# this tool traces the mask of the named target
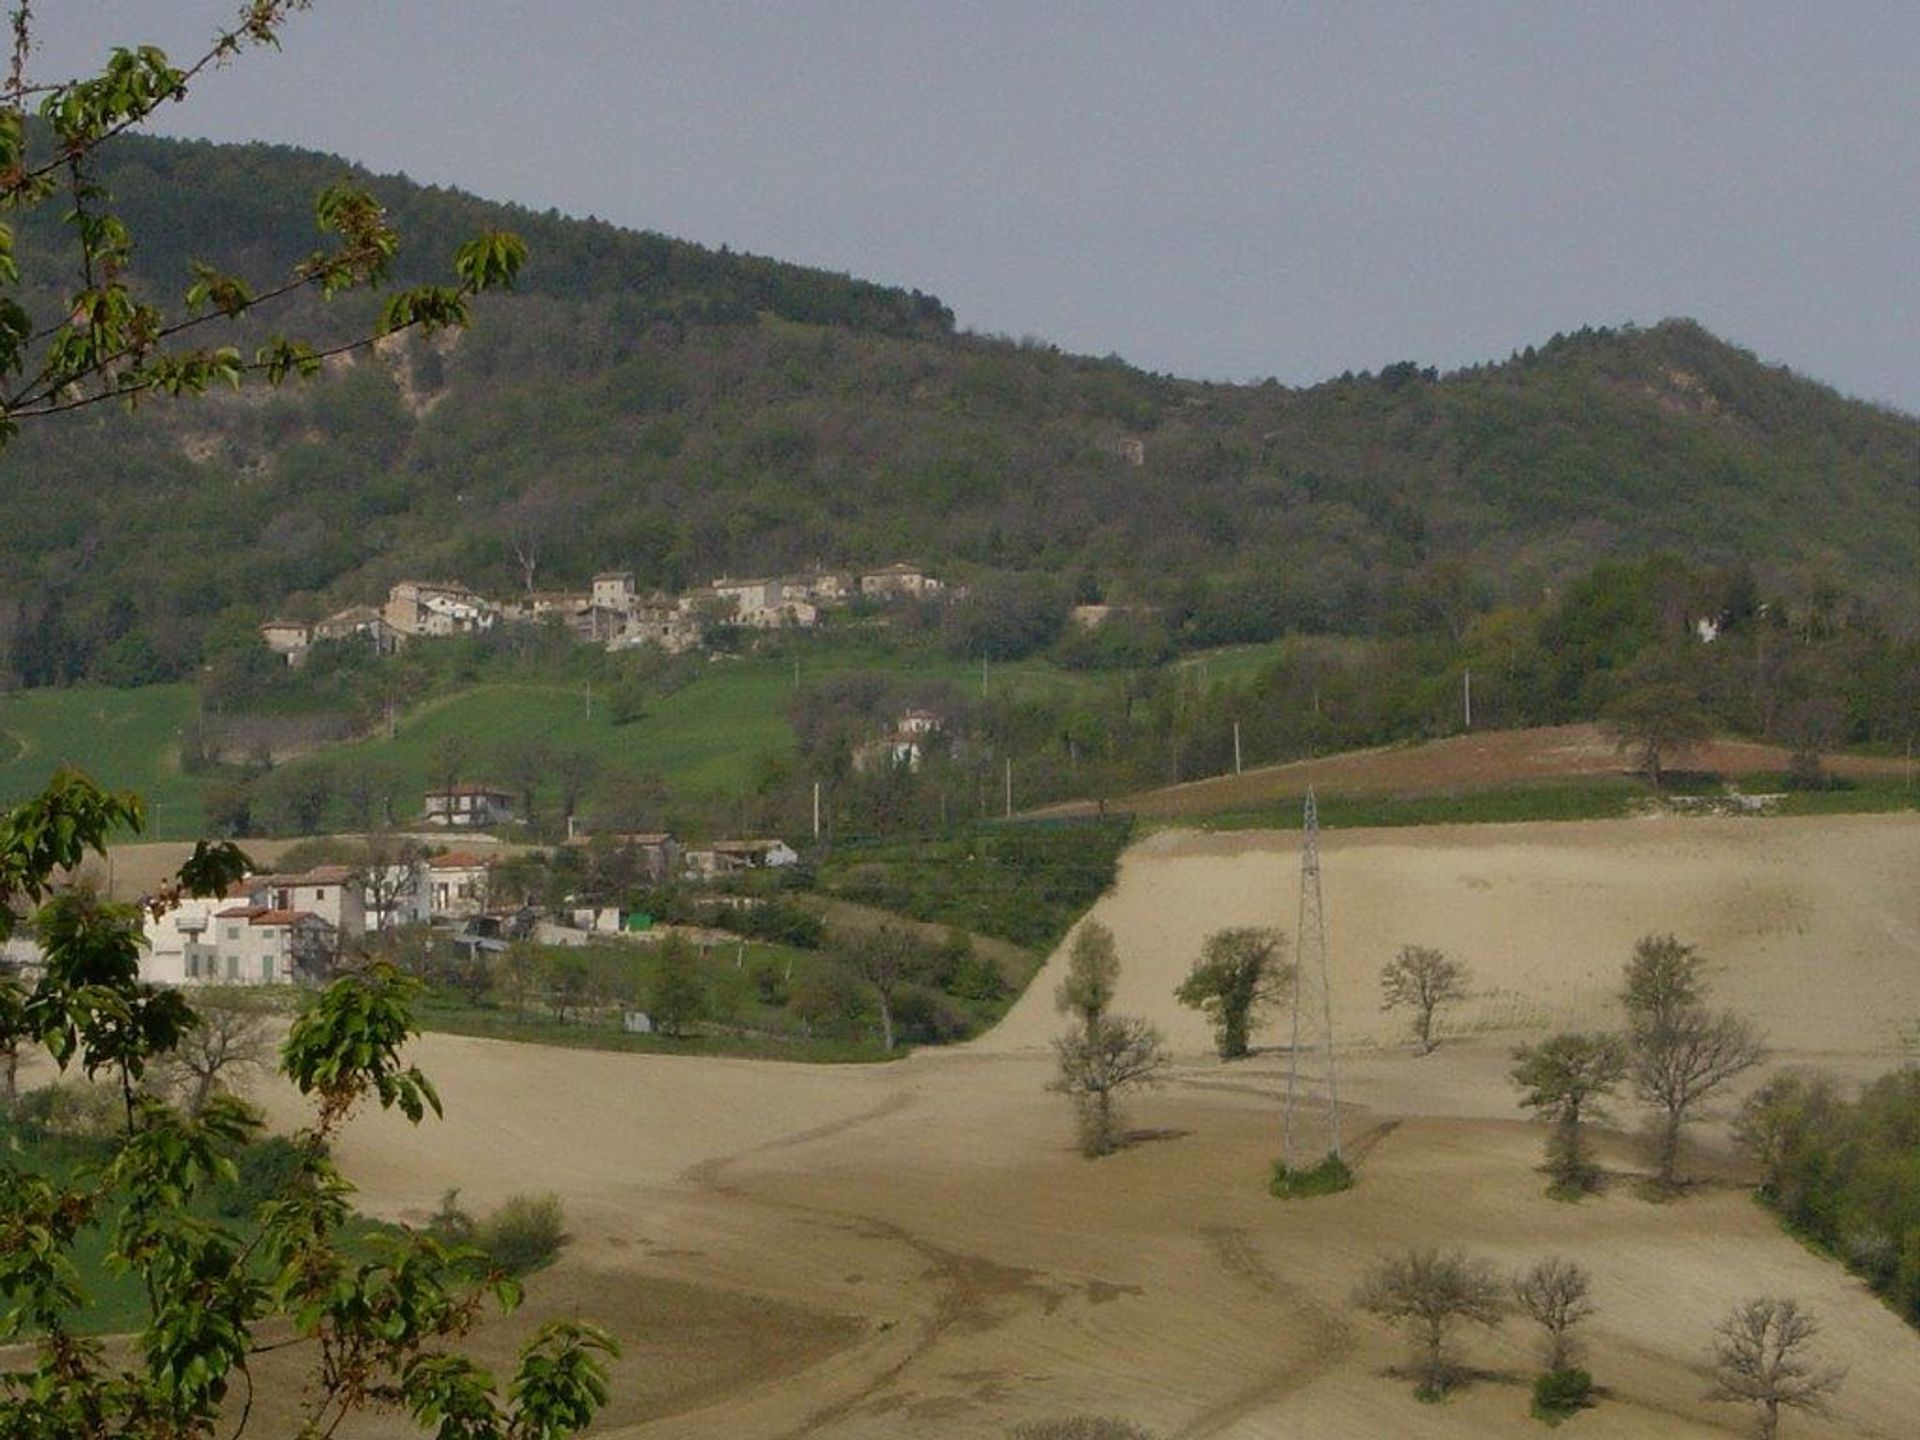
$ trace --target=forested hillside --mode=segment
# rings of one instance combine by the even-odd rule
[[[12,684],[141,683],[188,676],[276,612],[310,615],[377,595],[402,574],[449,578],[505,594],[525,582],[512,545],[537,553],[540,586],[574,585],[607,565],[634,569],[642,585],[685,586],[718,574],[913,557],[977,589],[1156,604],[1174,645],[1218,644],[1313,630],[1376,635],[1538,598],[1599,560],[1677,548],[1703,564],[1747,568],[1778,595],[1856,594],[1893,626],[1911,624],[1920,558],[1920,423],[1768,366],[1684,321],[1558,337],[1500,363],[1440,376],[1409,362],[1303,389],[1191,383],[1033,345],[953,333],[952,315],[930,296],[380,178],[374,183],[406,241],[400,278],[438,273],[457,238],[494,224],[520,230],[534,250],[518,294],[487,303],[476,329],[440,345],[412,340],[300,389],[82,417],[27,431],[0,456],[0,669]],[[350,167],[302,151],[127,139],[102,174],[141,245],[135,267],[154,286],[183,291],[191,258],[272,270],[311,250],[310,196]],[[306,300],[284,325],[340,333],[366,314]],[[43,232],[21,238],[25,274],[52,275]]]

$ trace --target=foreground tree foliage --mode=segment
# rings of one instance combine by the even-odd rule
[[[1553,1181],[1550,1193],[1569,1199],[1593,1190],[1600,1176],[1583,1140],[1582,1125],[1605,1117],[1600,1102],[1616,1090],[1627,1072],[1627,1047],[1618,1036],[1600,1033],[1565,1033],[1515,1051],[1511,1079],[1522,1091],[1520,1106],[1533,1110],[1551,1125],[1547,1146],[1547,1170]]]
[[[71,255],[70,288],[49,287],[49,277],[23,275],[15,257],[15,228],[0,225],[0,288],[0,346],[0,444],[24,424],[108,401],[197,394],[257,378],[271,385],[318,374],[328,355],[366,346],[376,337],[363,335],[323,350],[308,341],[273,334],[248,355],[236,347],[201,344],[205,326],[233,323],[272,303],[308,292],[327,298],[386,283],[400,242],[371,193],[349,185],[330,186],[315,198],[312,215],[328,243],[279,276],[244,276],[195,260],[182,299],[168,305],[134,283],[136,239],[97,177],[97,151],[186,95],[196,80],[248,50],[277,45],[283,24],[308,0],[245,0],[235,19],[198,57],[181,66],[153,46],[116,48],[100,74],[40,86],[27,73],[33,46],[31,7],[14,8],[12,62],[0,109],[0,208],[17,215],[62,203]],[[512,285],[526,257],[520,238],[498,230],[462,243],[453,257],[454,284],[415,285],[388,294],[375,321],[375,335],[466,326],[475,294]],[[37,315],[22,300],[46,304]],[[27,103],[39,99],[30,123]]]
[[[1754,1417],[1752,1434],[1759,1440],[1775,1440],[1783,1411],[1800,1410],[1815,1414],[1826,1414],[1826,1397],[1840,1386],[1845,1372],[1815,1364],[1809,1350],[1820,1327],[1795,1299],[1763,1297],[1742,1302],[1718,1326],[1712,1377],[1714,1398],[1752,1406]]]
[[[1463,1320],[1493,1328],[1506,1314],[1507,1286],[1492,1264],[1457,1251],[1443,1252],[1433,1248],[1411,1248],[1382,1259],[1365,1276],[1353,1299],[1360,1308],[1407,1329],[1414,1340],[1418,1357],[1418,1396],[1428,1400],[1443,1398],[1457,1375],[1446,1354],[1447,1339]]]
[[[1227,928],[1209,934],[1189,974],[1174,993],[1182,1003],[1203,1012],[1214,1026],[1217,1050],[1222,1059],[1242,1058],[1249,1053],[1251,1031],[1263,1012],[1279,1002],[1292,982],[1292,970],[1283,957],[1286,938],[1277,930],[1263,927]]]
[[[71,1068],[117,1092],[123,1128],[108,1164],[61,1179],[9,1164],[0,1171],[0,1340],[30,1343],[27,1362],[0,1374],[0,1435],[194,1437],[243,1431],[251,1406],[250,1359],[266,1348],[305,1347],[313,1358],[303,1392],[303,1433],[328,1434],[349,1414],[371,1407],[401,1408],[444,1437],[560,1436],[582,1429],[606,1398],[604,1357],[615,1352],[613,1339],[589,1324],[557,1321],[537,1331],[505,1384],[452,1346],[492,1301],[511,1309],[520,1290],[504,1273],[475,1278],[474,1254],[412,1231],[378,1237],[371,1258],[351,1259],[341,1246],[353,1188],[331,1160],[332,1143],[351,1114],[369,1101],[417,1123],[441,1104],[429,1080],[401,1054],[415,1028],[407,1007],[414,983],[382,964],[337,979],[292,1026],[279,1060],[282,1073],[314,1104],[314,1119],[292,1137],[297,1162],[290,1182],[237,1225],[198,1214],[193,1200],[236,1173],[235,1159],[261,1123],[236,1097],[212,1092],[193,1114],[157,1099],[145,1085],[151,1067],[171,1056],[202,1022],[185,996],[138,980],[141,909],[54,886],[89,853],[103,854],[112,833],[140,828],[144,810],[137,797],[105,793],[77,773],[63,771],[40,797],[13,809],[0,824],[0,933],[11,929],[17,906],[39,902],[32,919],[47,962],[31,991],[0,980],[6,1044],[41,1047],[62,1071]],[[89,1302],[78,1257],[85,1247],[103,1247],[105,1264],[144,1277],[145,1321],[121,1348],[76,1333]],[[248,865],[234,847],[200,845],[155,909],[180,895],[221,893]]]

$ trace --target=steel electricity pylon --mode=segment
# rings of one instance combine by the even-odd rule
[[[1336,1069],[1329,978],[1329,951],[1321,885],[1317,802],[1311,786],[1305,800],[1298,923],[1296,942],[1290,1047],[1284,1115],[1283,1160],[1291,1168],[1314,1164],[1326,1155],[1341,1156]],[[1312,1143],[1315,1127],[1326,1142],[1326,1150],[1301,1153],[1298,1146]],[[1325,1121],[1319,1128],[1312,1125],[1312,1112],[1318,1110]]]

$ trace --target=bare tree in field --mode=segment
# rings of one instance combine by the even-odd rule
[[[448,792],[461,782],[465,769],[474,757],[474,745],[465,733],[451,731],[438,736],[427,749],[426,764],[430,782],[441,792]]]
[[[1116,1097],[1128,1090],[1153,1084],[1170,1062],[1159,1032],[1143,1018],[1103,1015],[1091,1023],[1077,1026],[1053,1042],[1058,1062],[1058,1076],[1049,1088],[1069,1095],[1075,1102],[1082,1153],[1090,1158],[1109,1154],[1119,1147],[1120,1131]]]
[[[1069,953],[1067,974],[1055,990],[1056,1007],[1061,1013],[1076,1017],[1084,1027],[1096,1024],[1105,1014],[1113,999],[1117,983],[1119,964],[1113,934],[1106,926],[1091,920],[1084,923],[1076,934]]]
[[[1507,1287],[1491,1262],[1470,1258],[1460,1251],[1442,1252],[1432,1248],[1412,1248],[1382,1259],[1367,1274],[1353,1297],[1358,1307],[1409,1330],[1417,1347],[1420,1382],[1415,1393],[1424,1398],[1437,1398],[1445,1394],[1454,1376],[1445,1354],[1447,1338],[1462,1320],[1493,1328],[1504,1318]]]
[[[895,1047],[894,1003],[900,987],[910,979],[923,958],[918,942],[912,933],[898,926],[883,924],[855,937],[846,949],[846,957],[853,970],[872,987],[878,1002],[884,1050],[891,1052]]]
[[[1843,1370],[1815,1366],[1808,1352],[1819,1326],[1792,1298],[1759,1298],[1740,1303],[1716,1329],[1712,1397],[1753,1407],[1756,1440],[1775,1440],[1783,1410],[1799,1409],[1815,1414],[1826,1414],[1825,1397],[1837,1389],[1844,1377]]]
[[[1441,1005],[1462,999],[1467,995],[1468,972],[1466,966],[1433,947],[1406,945],[1381,969],[1382,1007],[1388,1011],[1403,1008],[1411,1010],[1420,1055],[1430,1054],[1437,1044],[1433,1034],[1436,1013]]]
[[[248,1073],[271,1068],[275,1055],[269,1017],[261,1003],[234,991],[210,990],[196,997],[195,1006],[201,1022],[188,1030],[177,1047],[150,1066],[149,1074],[158,1089],[178,1094],[188,1113],[197,1116],[216,1092],[231,1091]]]
[[[1571,1330],[1597,1312],[1591,1298],[1591,1277],[1583,1266],[1558,1256],[1544,1258],[1513,1278],[1513,1293],[1520,1310],[1547,1332],[1542,1361],[1548,1371],[1564,1370],[1577,1358],[1578,1346]]]
[[[1594,1188],[1599,1176],[1582,1142],[1582,1122],[1605,1118],[1599,1102],[1616,1089],[1626,1074],[1627,1052],[1621,1037],[1609,1034],[1565,1033],[1515,1051],[1511,1080],[1523,1090],[1520,1106],[1534,1110],[1552,1126],[1547,1146],[1547,1168],[1554,1181],[1551,1193],[1572,1197]]]
[[[1629,1018],[1630,1073],[1637,1097],[1657,1110],[1654,1144],[1658,1186],[1670,1190],[1678,1185],[1677,1167],[1683,1127],[1694,1119],[1699,1103],[1765,1058],[1765,1047],[1751,1024],[1729,1012],[1710,1012],[1704,1004],[1703,962],[1694,949],[1668,936],[1642,938],[1627,965],[1622,996]]]

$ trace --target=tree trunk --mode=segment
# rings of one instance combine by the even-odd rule
[[[0,1091],[0,1102],[9,1113],[17,1102],[17,1078],[19,1062],[19,1053],[18,1044],[7,1046],[5,1053],[4,1089]]]
[[[196,1117],[200,1115],[212,1092],[216,1077],[215,1071],[210,1067],[198,1073],[196,1086],[189,1107],[189,1114]]]
[[[1249,1017],[1247,1010],[1236,1007],[1223,1014],[1220,1047],[1222,1057],[1227,1059],[1240,1058],[1247,1055],[1249,1046]]]
[[[1659,1137],[1657,1155],[1659,1184],[1664,1188],[1672,1189],[1676,1186],[1677,1157],[1680,1145],[1683,1111],[1670,1107],[1663,1120]]]
[[[890,1054],[895,1047],[894,1026],[889,992],[883,990],[878,991],[880,1018],[882,1027],[883,1049]]]
[[[1419,1044],[1419,1053],[1423,1055],[1431,1053],[1434,1048],[1432,1033],[1434,1010],[1431,1005],[1424,1005],[1418,1010],[1417,1021],[1417,1032]]]
[[[1444,1333],[1441,1323],[1437,1320],[1428,1320],[1427,1325],[1426,1349],[1427,1365],[1425,1388],[1430,1395],[1440,1395],[1444,1389],[1444,1368],[1442,1356]]]

